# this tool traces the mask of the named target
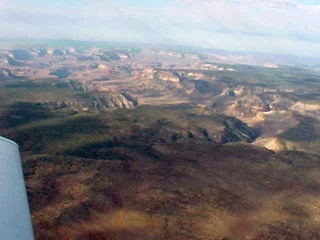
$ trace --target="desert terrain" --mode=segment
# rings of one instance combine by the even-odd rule
[[[166,239],[215,240],[320,239],[320,72],[318,67],[311,65],[305,66],[284,61],[284,57],[251,56],[232,53],[169,48],[162,46],[91,45],[70,43],[63,45],[55,43],[45,45],[37,44],[22,46],[18,45],[3,47],[0,53],[0,134],[17,142],[20,147],[36,240],[79,240]]]

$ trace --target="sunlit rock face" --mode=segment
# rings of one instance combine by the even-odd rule
[[[234,91],[236,97],[241,97],[250,95],[257,94],[265,92],[270,92],[275,93],[279,91],[276,89],[267,88],[258,86],[243,85],[239,85]]]
[[[275,152],[280,152],[288,150],[293,150],[288,148],[285,142],[280,140],[279,138],[265,138],[256,141],[255,144],[259,146],[264,147]]]
[[[191,72],[187,73],[187,74],[186,78],[192,80],[200,80],[207,79],[207,76],[205,74],[201,73],[194,72]]]
[[[147,68],[143,71],[142,76],[142,78],[144,78],[148,80],[152,80],[165,81],[177,83],[180,81],[178,76],[172,72],[170,71],[166,71],[156,70],[153,68]]]
[[[71,108],[102,111],[111,108],[132,108],[138,105],[138,102],[128,94],[124,93],[110,93],[98,92],[94,93],[86,92],[88,93],[79,94],[77,99],[71,101],[69,100],[58,102],[55,105],[59,107],[66,108],[66,107]]]
[[[233,105],[229,107],[227,112],[233,115],[250,116],[254,116],[260,112],[268,112],[272,110],[287,110],[296,103],[294,100],[284,97],[280,93],[276,92],[264,92],[264,89],[250,89],[247,91],[243,91],[243,88],[238,88],[233,91],[235,95],[236,99]]]
[[[297,103],[293,105],[290,109],[304,115],[312,116],[318,118],[320,118],[320,104],[318,103],[311,103],[297,102]]]
[[[162,81],[167,81],[177,83],[180,81],[178,76],[177,76],[172,72],[162,71],[158,71],[154,74],[154,78],[159,80]]]

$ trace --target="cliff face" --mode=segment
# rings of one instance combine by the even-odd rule
[[[4,68],[0,68],[0,81],[14,80],[17,79],[23,79],[23,77],[20,77],[13,74],[10,69]]]
[[[284,97],[282,97],[279,93],[265,92],[250,94],[249,92],[248,95],[243,95],[246,93],[242,92],[240,95],[238,91],[234,91],[237,96],[242,96],[235,101],[233,105],[230,106],[227,112],[232,115],[239,116],[254,116],[260,112],[267,112],[273,110],[288,110],[292,106],[296,103],[292,100]]]
[[[320,104],[313,103],[315,104],[301,102],[297,102],[297,103],[293,105],[290,109],[291,110],[299,113],[303,115],[311,116],[316,118],[320,118]]]
[[[259,132],[252,128],[251,128],[247,125],[238,119],[234,118],[228,118],[222,123],[225,125],[225,129],[222,133],[220,142],[223,143],[234,142],[238,142],[242,141],[251,143],[252,142],[259,136]]]
[[[71,107],[78,108],[82,110],[105,110],[109,108],[131,108],[138,105],[138,102],[129,95],[125,93],[115,93],[95,92],[88,92],[83,94],[79,94],[75,100],[58,102],[57,105],[60,107]]]
[[[236,97],[243,97],[249,95],[257,94],[265,92],[270,92],[275,93],[279,91],[276,89],[267,88],[259,86],[241,85],[239,85],[234,91]]]
[[[143,71],[139,73],[138,73],[137,77],[148,89],[164,91],[169,90],[175,89],[181,86],[179,77],[173,72],[169,71],[156,70],[153,68],[148,68]]]
[[[168,82],[179,83],[179,78],[177,75],[170,71],[166,71],[156,70],[152,68],[148,68],[144,70],[141,75],[141,78],[146,80],[161,81]]]
[[[203,73],[194,71],[187,71],[179,70],[175,71],[171,70],[159,70],[152,68],[147,68],[137,76],[141,79],[148,88],[155,90],[163,90],[161,91],[170,90],[177,90],[177,95],[179,96],[183,95],[188,97],[192,96],[194,97],[198,97],[202,95],[216,95],[222,92],[223,88],[228,86],[223,86],[224,84],[220,82],[216,81],[216,77],[207,75]]]
[[[8,55],[6,56],[7,62],[10,66],[19,67],[25,66],[26,65],[22,62],[16,60],[12,57]]]
[[[27,49],[18,49],[16,50],[12,50],[12,53],[15,60],[22,60],[22,61],[26,60],[30,60],[32,56],[30,53]]]
[[[253,116],[259,112],[266,112],[270,110],[269,105],[258,96],[254,96],[246,97],[238,100],[229,108],[228,113],[232,115],[241,115],[239,116],[249,115]]]
[[[59,69],[57,70],[56,70],[50,73],[50,75],[56,76],[57,77],[61,79],[66,78],[68,78],[72,73],[66,69]]]
[[[178,76],[173,73],[174,72],[162,71],[157,71],[154,75],[154,79],[156,79],[162,81],[167,81],[177,83],[180,81]]]
[[[207,80],[209,79],[205,74],[196,72],[188,72],[186,76],[188,80]]]
[[[12,73],[9,69],[3,68],[1,68],[0,71],[0,81],[4,81],[12,79],[13,74]]]
[[[58,49],[54,49],[52,53],[53,55],[58,56],[64,56],[65,53],[64,50]]]
[[[82,91],[88,91],[92,90],[93,86],[92,85],[92,81],[82,81],[71,80],[67,81],[60,81],[56,83],[55,83],[52,85],[58,88],[69,88],[73,90]]]
[[[259,146],[264,147],[275,152],[280,152],[290,150],[295,150],[294,148],[290,148],[290,145],[288,144],[284,141],[276,137],[272,137],[270,138],[266,138],[260,139],[254,143]]]

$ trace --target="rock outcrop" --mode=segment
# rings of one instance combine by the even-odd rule
[[[73,90],[82,91],[88,91],[92,90],[93,86],[92,85],[92,81],[82,81],[70,80],[68,81],[60,81],[53,84],[56,88],[69,88]]]
[[[10,66],[19,67],[25,66],[25,64],[21,62],[16,60],[12,57],[8,55],[5,57],[7,58],[7,62]]]
[[[260,147],[265,147],[266,149],[271,150],[275,152],[280,152],[290,150],[294,150],[294,148],[290,147],[290,144],[288,144],[284,141],[280,139],[277,137],[269,137],[271,138],[266,138],[260,139],[255,142],[255,145],[262,146]]]
[[[276,89],[267,88],[259,86],[241,85],[239,85],[234,91],[236,97],[243,97],[245,96],[257,94],[265,92],[274,93],[275,93],[279,91]]]
[[[152,68],[148,68],[144,70],[141,75],[142,78],[148,80],[161,81],[168,82],[179,83],[180,79],[179,79],[178,75],[171,71],[168,71],[156,70]]]
[[[26,49],[20,49],[16,50],[12,50],[12,53],[15,60],[23,61],[26,60],[30,60],[32,56],[28,50]]]
[[[121,60],[121,59],[117,53],[113,51],[103,51],[100,56],[100,60],[105,61],[120,60]]]
[[[47,55],[48,54],[48,50],[43,48],[42,48],[37,51],[39,56],[43,57]]]
[[[10,69],[6,68],[0,68],[0,81],[14,80],[18,79],[22,79],[24,77],[20,77],[13,74]]]
[[[297,102],[297,103],[293,105],[290,109],[291,110],[299,113],[303,115],[311,116],[313,117],[320,118],[320,104],[315,103],[311,103]]]
[[[187,76],[186,76],[188,80],[201,80],[208,79],[208,78],[205,74],[197,72],[191,72],[187,73]]]
[[[234,116],[254,116],[260,112],[268,112],[272,110],[287,110],[296,103],[292,100],[282,96],[278,93],[266,92],[257,93],[245,95],[244,91],[240,94],[235,90],[235,96],[242,96],[235,101],[233,105],[228,108],[227,113]]]
[[[167,81],[177,83],[180,81],[178,76],[173,72],[167,71],[157,71],[154,75],[154,77],[152,78],[162,81]]]
[[[61,79],[66,78],[68,78],[72,73],[66,69],[58,69],[56,70],[51,72],[50,75],[52,75],[57,77]]]
[[[224,88],[226,89],[223,89],[220,95],[221,96],[223,96],[236,97],[234,91],[233,90],[229,88]]]
[[[86,92],[77,96],[76,100],[68,101],[57,102],[58,107],[70,107],[77,108],[83,110],[96,110],[100,111],[105,110],[109,108],[132,108],[138,105],[138,102],[128,94],[124,93],[97,92]]]
[[[180,80],[178,76],[173,71],[156,70],[153,68],[146,68],[145,70],[139,73],[138,74],[138,79],[140,79],[148,88],[153,89],[162,90],[166,90],[175,89],[180,86]]]
[[[52,53],[53,55],[58,56],[64,56],[65,52],[64,50],[58,49],[54,49]]]
[[[256,130],[250,127],[246,124],[236,118],[228,117],[223,123],[225,127],[224,131],[222,133],[220,142],[223,143],[234,142],[238,142],[242,141],[251,143],[252,142],[259,136],[259,132]]]

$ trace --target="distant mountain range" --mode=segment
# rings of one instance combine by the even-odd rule
[[[275,64],[297,66],[305,66],[312,67],[320,65],[320,57],[302,56],[270,53],[258,52],[246,52],[236,51],[217,49],[213,49],[189,46],[168,45],[164,44],[148,43],[115,42],[111,41],[86,41],[67,39],[10,39],[0,38],[0,49],[10,49],[30,47],[32,48],[37,47],[51,48],[64,47],[87,48],[97,47],[98,48],[127,48],[127,47],[140,49],[143,48],[159,49],[173,51],[177,51],[182,53],[205,54],[211,54],[216,55],[218,61],[229,63],[239,63],[253,65],[259,65],[263,63],[268,62]]]

